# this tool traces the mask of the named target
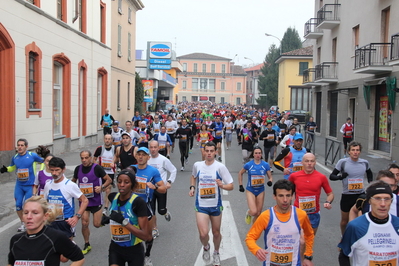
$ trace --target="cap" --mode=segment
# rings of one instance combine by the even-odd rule
[[[293,138],[293,140],[303,140],[304,139],[302,134],[300,133],[296,133]]]
[[[124,131],[123,133],[122,131],[121,137],[123,137],[125,135],[129,136],[131,139],[131,135],[126,131]]]
[[[144,147],[140,147],[137,151],[138,152],[142,151],[149,155],[150,153],[148,148]]]

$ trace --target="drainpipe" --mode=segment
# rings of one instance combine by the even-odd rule
[[[73,24],[79,17],[79,0],[75,0],[75,15],[73,19]]]

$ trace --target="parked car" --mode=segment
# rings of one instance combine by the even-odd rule
[[[285,111],[285,114],[288,114],[288,119],[292,119],[297,118],[299,123],[305,123],[307,117],[308,111],[302,110],[289,110]]]

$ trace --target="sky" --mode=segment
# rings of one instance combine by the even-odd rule
[[[271,34],[281,39],[288,27],[296,28],[302,41],[304,33],[303,31],[304,25],[310,18],[314,17],[314,0],[141,0],[145,7],[136,14],[136,50],[146,50],[148,41],[172,42],[172,48],[178,56],[194,53],[205,53],[233,59],[237,65],[249,66],[263,62],[271,44],[280,45],[279,39],[272,37],[266,37],[265,33]],[[245,59],[244,56],[253,60]]]

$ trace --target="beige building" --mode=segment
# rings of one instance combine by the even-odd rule
[[[121,122],[123,127],[124,121],[131,120],[134,115],[135,101],[135,74],[136,58],[135,54],[136,48],[136,12],[144,8],[143,3],[139,0],[119,0],[111,2],[111,45],[112,49],[111,56],[111,99],[109,108],[111,113],[115,119]]]
[[[313,101],[312,112],[316,119],[321,135],[342,141],[342,135],[339,131],[347,117],[351,117],[355,125],[354,139],[362,143],[364,151],[386,158],[394,160],[399,160],[399,141],[397,137],[399,126],[399,113],[396,81],[399,76],[399,19],[397,15],[399,11],[399,1],[394,0],[374,1],[353,0],[349,1],[326,0],[322,1],[315,0],[315,16],[305,23],[305,38],[315,40],[313,55],[314,66],[306,71],[304,77],[304,84],[313,86]]]
[[[48,145],[54,154],[97,142],[97,133],[101,131],[99,120],[103,111],[109,104],[107,97],[109,93],[109,75],[111,71],[111,36],[109,31],[111,23],[111,0],[60,0],[56,1],[32,0],[16,0],[12,1],[4,1],[0,8],[0,100],[2,98],[0,123],[3,129],[0,147],[1,153],[13,154],[17,139],[26,138],[29,142],[29,147],[34,148],[40,145]],[[6,159],[3,164],[8,164],[10,160]]]
[[[242,67],[234,64],[231,59],[203,53],[194,53],[176,57],[183,67],[183,72],[178,73],[179,86],[178,97],[178,101],[186,101],[190,102],[201,101],[208,101],[220,103],[242,104],[246,102],[246,88],[247,74]]]

